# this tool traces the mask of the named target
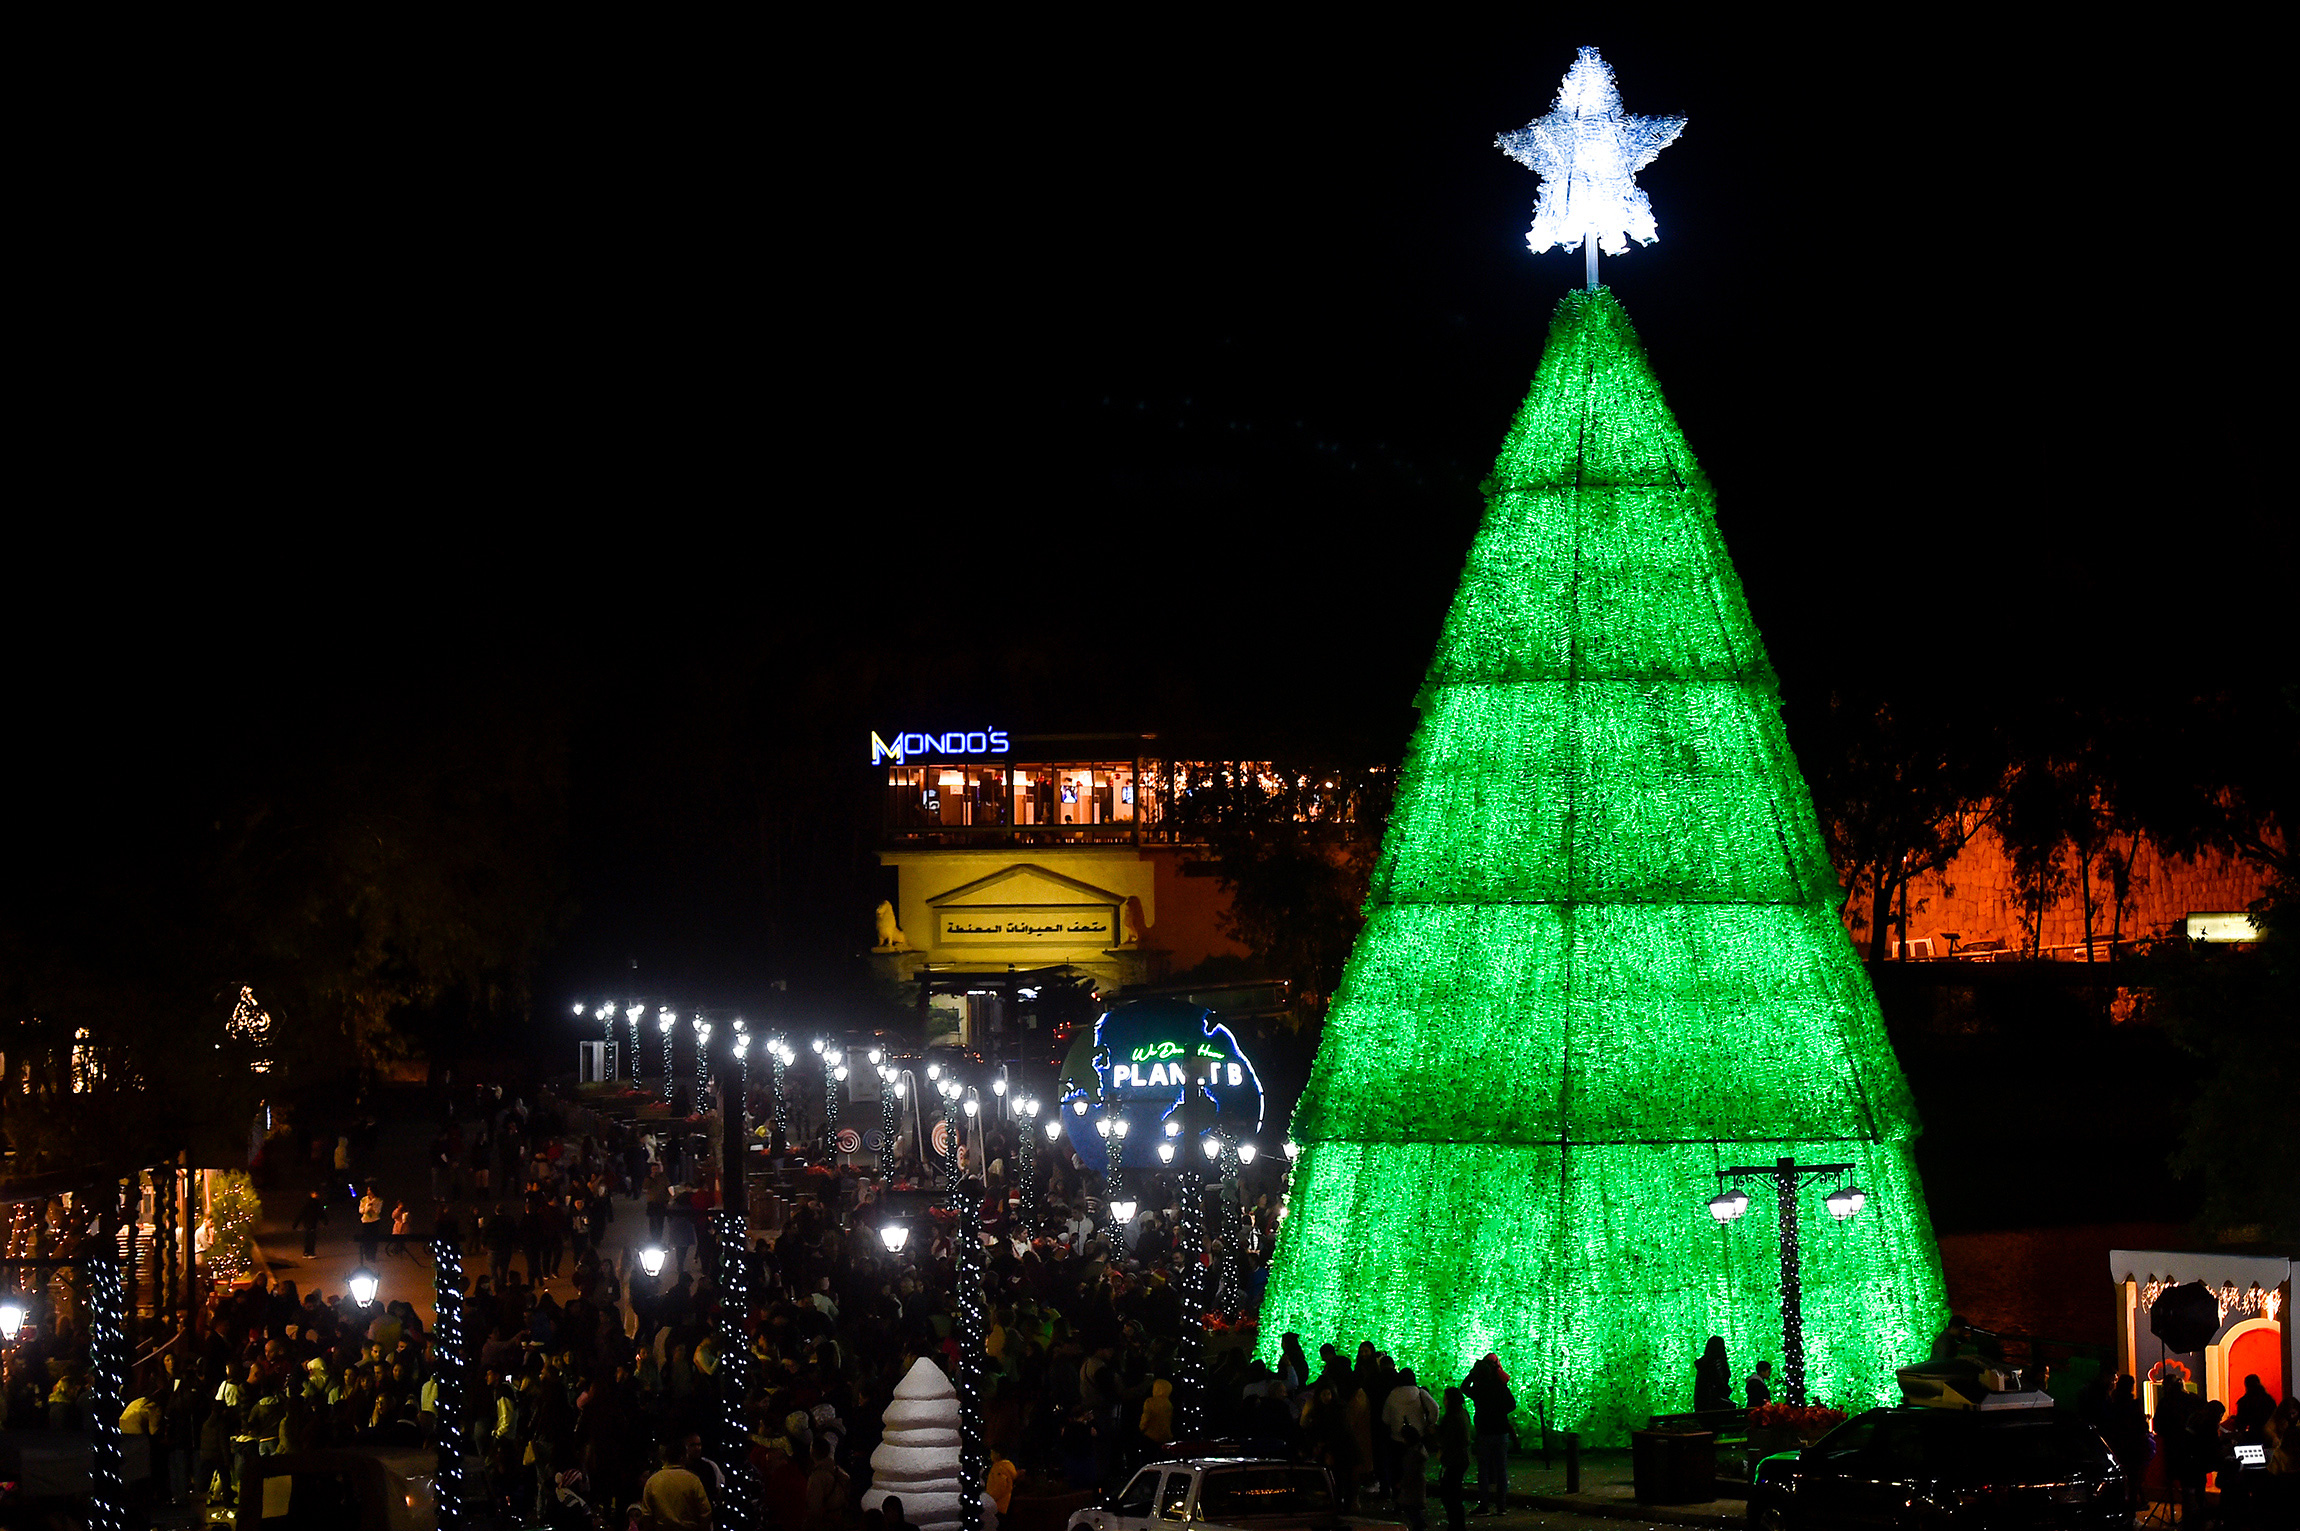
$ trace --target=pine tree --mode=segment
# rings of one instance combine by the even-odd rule
[[[1351,1351],[1361,1338],[1446,1381],[1497,1351],[1528,1408],[1601,1441],[1691,1404],[1693,1364],[1710,1333],[1723,1335],[1740,1372],[1782,1351],[1778,1256],[1771,1191],[1753,1185],[1751,1216],[1719,1225],[1705,1208],[1723,1166],[1796,1158],[1850,1163],[1869,1200],[1859,1216],[1836,1224],[1810,1188],[1801,1204],[1809,1399],[1860,1407],[1896,1398],[1893,1369],[1920,1360],[1944,1309],[1938,1256],[1910,1151],[1917,1119],[1865,974],[1835,914],[1839,891],[1779,715],[1778,688],[1715,523],[1712,494],[1665,403],[1625,312],[1603,288],[1571,293],[1557,310],[1540,368],[1485,488],[1489,504],[1428,673],[1366,913],[1292,1130],[1301,1147],[1261,1325],[1269,1350],[1286,1330]]]

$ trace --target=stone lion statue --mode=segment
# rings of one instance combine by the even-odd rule
[[[881,900],[876,907],[875,918],[878,943],[876,950],[892,951],[909,949],[909,942],[899,927],[896,915],[890,901]]]

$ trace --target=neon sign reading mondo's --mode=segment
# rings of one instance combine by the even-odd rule
[[[892,741],[885,740],[874,730],[871,735],[871,762],[874,766],[888,760],[901,764],[913,755],[948,757],[978,755],[1003,755],[1010,752],[1010,740],[1007,731],[988,729],[971,731],[959,730],[937,735],[914,732],[898,733]]]

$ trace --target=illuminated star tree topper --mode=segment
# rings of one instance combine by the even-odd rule
[[[1687,119],[1681,116],[1638,116],[1625,113],[1612,69],[1594,47],[1583,47],[1565,76],[1551,111],[1520,129],[1497,136],[1496,145],[1542,178],[1533,224],[1526,239],[1534,254],[1556,247],[1585,249],[1588,286],[1596,287],[1596,253],[1625,254],[1632,239],[1650,245],[1658,236],[1649,201],[1633,178],[1682,132]]]

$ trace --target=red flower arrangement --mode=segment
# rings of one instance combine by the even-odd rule
[[[1846,1415],[1839,1409],[1817,1406],[1797,1406],[1785,1403],[1770,1403],[1747,1410],[1747,1423],[1751,1429],[1780,1429],[1808,1441],[1815,1440],[1845,1421]]]

